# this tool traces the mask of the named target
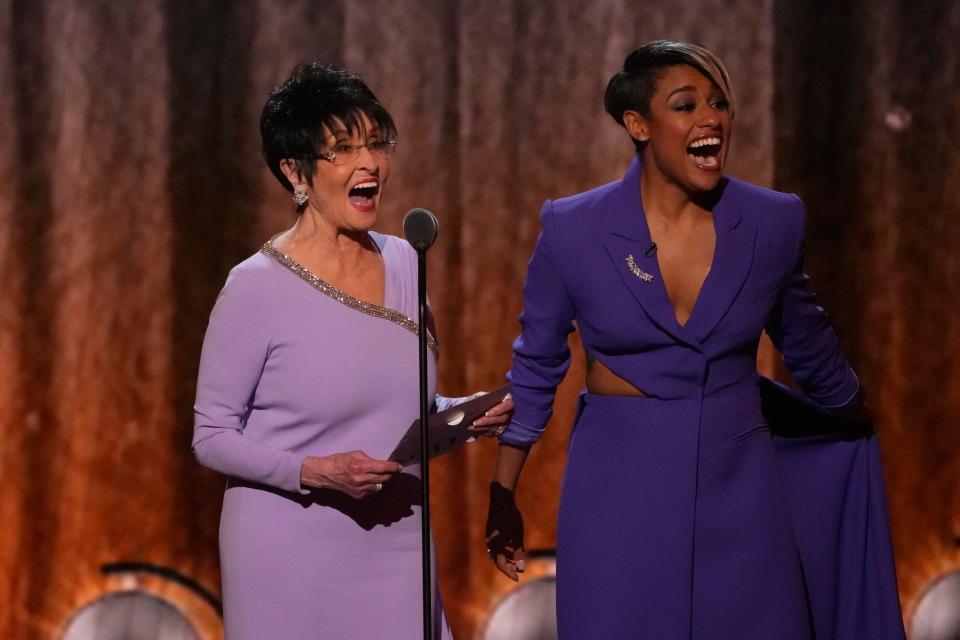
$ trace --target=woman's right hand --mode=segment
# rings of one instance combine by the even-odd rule
[[[320,457],[308,456],[302,464],[300,476],[301,487],[316,489],[334,489],[357,499],[363,498],[381,490],[383,484],[402,471],[403,466],[396,462],[373,459],[360,450]]]
[[[486,541],[489,555],[499,570],[513,581],[519,581],[518,573],[524,572],[526,555],[524,549],[524,529],[522,516],[515,502],[514,492],[506,488],[497,482],[492,482],[490,486],[490,501],[486,529]]]

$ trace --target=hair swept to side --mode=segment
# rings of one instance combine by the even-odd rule
[[[697,44],[668,40],[656,40],[645,44],[626,56],[622,69],[612,76],[605,91],[604,102],[606,110],[616,122],[622,126],[624,113],[628,110],[636,110],[646,118],[650,118],[650,103],[656,88],[656,83],[663,69],[678,65],[687,65],[696,69],[717,86],[728,102],[731,118],[735,113],[735,101],[729,75],[721,60],[709,50]],[[639,154],[644,144],[634,141]]]
[[[385,138],[396,139],[397,130],[392,118],[363,80],[353,72],[329,64],[312,62],[297,64],[286,81],[271,92],[261,113],[260,124],[263,158],[271,171],[288,192],[294,188],[280,169],[280,161],[293,158],[300,174],[309,180],[313,177],[314,159],[321,151],[328,133],[344,126],[350,134],[364,133],[364,114]]]

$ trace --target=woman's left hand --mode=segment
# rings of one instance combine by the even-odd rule
[[[514,404],[510,395],[508,393],[501,402],[490,409],[481,417],[475,420],[473,424],[468,428],[468,433],[475,437],[497,437],[502,434],[511,420],[514,410]]]

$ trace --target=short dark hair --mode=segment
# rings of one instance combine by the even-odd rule
[[[650,102],[656,90],[657,82],[666,68],[679,65],[687,65],[693,67],[718,86],[730,105],[731,116],[733,112],[733,96],[728,74],[721,61],[707,49],[695,44],[665,40],[656,40],[646,44],[628,54],[624,61],[622,70],[613,75],[607,85],[604,100],[606,110],[617,123],[624,127],[623,116],[627,110],[636,110],[645,118],[650,118]],[[638,154],[642,151],[646,143],[633,140]]]
[[[345,125],[351,135],[363,129],[362,115],[366,116],[387,138],[396,139],[397,131],[393,119],[366,84],[355,73],[327,64],[313,62],[297,64],[285,82],[271,92],[262,111],[260,123],[263,156],[270,170],[289,192],[294,188],[279,167],[283,159],[294,159],[299,174],[309,180],[313,178],[314,159],[322,150],[325,140],[325,133],[336,129],[339,124]]]

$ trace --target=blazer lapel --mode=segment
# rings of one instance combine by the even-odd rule
[[[703,343],[726,314],[742,288],[753,261],[756,229],[742,218],[735,203],[724,193],[713,209],[717,237],[713,264],[702,288],[688,322],[684,326],[684,331],[692,341]]]
[[[608,234],[603,245],[616,271],[633,297],[653,323],[678,341],[689,343],[677,321],[665,289],[655,254],[649,250],[652,243],[645,219],[640,196],[640,174],[641,168],[639,158],[635,158],[623,179],[614,200],[610,204],[607,222]]]

